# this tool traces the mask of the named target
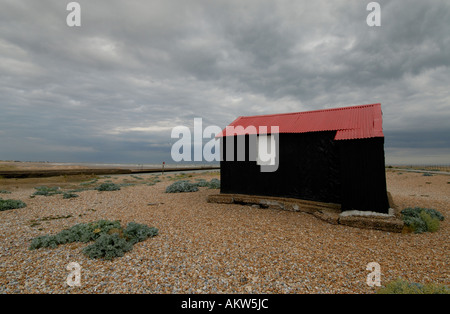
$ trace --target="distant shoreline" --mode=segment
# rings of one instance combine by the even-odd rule
[[[149,164],[129,164],[111,163],[107,164],[97,163],[64,163],[42,162],[30,162],[0,161],[0,177],[7,178],[21,178],[44,177],[71,175],[97,175],[120,174],[133,174],[142,173],[165,172],[184,171],[207,170],[213,170],[220,169],[220,165],[178,165],[168,164],[163,165]]]

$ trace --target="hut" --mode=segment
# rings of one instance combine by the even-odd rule
[[[389,206],[386,185],[384,145],[381,104],[366,105],[302,112],[239,117],[216,136],[221,139],[221,159],[220,163],[221,185],[221,193],[291,198],[328,203],[339,204],[342,211],[350,210],[369,211],[388,214]]]

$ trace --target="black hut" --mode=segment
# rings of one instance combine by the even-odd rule
[[[221,193],[225,193],[294,198],[329,203],[340,204],[343,211],[350,210],[371,211],[388,214],[389,206],[386,186],[384,144],[381,104],[367,105],[294,113],[270,115],[239,117],[218,135],[221,139],[221,152],[222,156],[220,164],[221,182]]]

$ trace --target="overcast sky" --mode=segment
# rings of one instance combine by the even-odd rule
[[[81,27],[69,27],[66,22],[68,0],[0,0],[0,160],[79,162],[171,163],[170,148],[177,139],[171,139],[171,129],[179,125],[193,127],[194,118],[202,118],[204,127],[212,124],[223,128],[239,116],[291,112],[375,103],[382,103],[386,163],[450,163],[450,0],[403,0],[377,1],[381,8],[381,26],[369,27],[366,22],[368,1],[354,0],[313,1],[295,0],[216,0],[212,1],[168,0],[81,0]]]

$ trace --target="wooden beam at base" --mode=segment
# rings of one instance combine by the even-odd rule
[[[276,209],[299,212],[303,212],[311,214],[320,219],[326,222],[337,225],[342,225],[365,229],[372,229],[398,233],[402,232],[404,225],[403,221],[397,216],[392,217],[352,216],[341,216],[341,207],[339,204],[325,203],[298,199],[250,195],[234,194],[216,194],[208,196],[207,201],[211,203],[228,204],[257,205],[256,207],[263,208]]]

